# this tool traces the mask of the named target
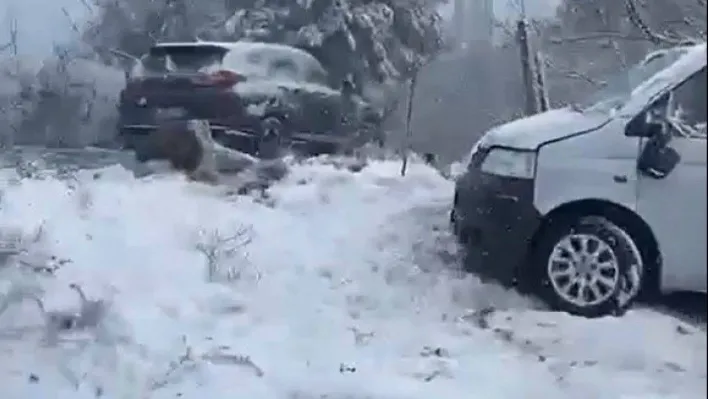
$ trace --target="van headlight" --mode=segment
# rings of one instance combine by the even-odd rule
[[[488,152],[481,165],[481,170],[486,173],[501,176],[525,179],[531,179],[535,176],[536,158],[536,152],[514,150],[499,148],[493,148]]]

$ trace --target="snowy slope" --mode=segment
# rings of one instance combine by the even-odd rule
[[[43,290],[47,308],[66,309],[77,306],[77,298],[67,284],[79,283],[91,298],[104,299],[111,305],[99,328],[62,337],[56,347],[43,343],[40,314],[30,301],[11,302],[0,316],[0,383],[4,399],[45,398],[146,398],[343,399],[698,398],[706,396],[706,333],[650,311],[632,311],[625,317],[590,321],[537,310],[529,301],[457,273],[454,243],[445,230],[445,215],[453,186],[429,168],[414,163],[407,177],[399,178],[399,163],[380,161],[356,174],[320,161],[293,167],[290,177],[270,190],[270,198],[237,197],[220,188],[189,183],[176,176],[155,176],[139,179],[117,166],[101,170],[100,175],[85,171],[69,182],[50,178],[17,180],[9,169],[1,173],[0,233],[8,240],[19,231],[25,238],[14,244],[25,252],[7,259],[0,276],[0,292]],[[37,277],[20,269],[47,263],[61,264],[52,277]]]

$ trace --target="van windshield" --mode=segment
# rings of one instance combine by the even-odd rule
[[[605,80],[603,87],[579,103],[574,104],[574,108],[583,111],[587,111],[610,112],[622,107],[630,97],[633,91],[644,82],[656,74],[670,66],[688,52],[685,48],[675,48],[667,50],[652,53],[639,63]]]

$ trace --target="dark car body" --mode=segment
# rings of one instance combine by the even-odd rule
[[[127,87],[120,93],[119,114],[119,133],[126,147],[138,150],[146,138],[162,120],[185,119],[209,120],[215,139],[228,147],[256,155],[264,132],[264,122],[271,123],[275,120],[280,130],[279,135],[287,136],[288,142],[330,144],[331,149],[350,142],[358,129],[358,121],[362,115],[369,121],[376,118],[361,99],[346,95],[328,85],[326,70],[310,53],[286,45],[250,42],[223,43],[219,42],[196,42],[192,43],[163,43],[155,45],[134,67],[128,75]]]

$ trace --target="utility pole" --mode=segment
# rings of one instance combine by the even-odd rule
[[[524,115],[529,116],[535,114],[539,111],[536,90],[536,85],[534,81],[536,78],[534,70],[528,34],[528,30],[525,15],[522,15],[522,17],[517,23],[517,40],[520,50],[520,56],[522,77],[522,81],[524,92]]]
[[[521,17],[517,23],[516,35],[520,51],[520,56],[523,88],[524,92],[524,112],[527,116],[546,111],[549,107],[548,96],[545,85],[545,70],[542,56],[538,51],[533,51],[531,43],[526,10],[525,0],[519,0],[519,5]]]

